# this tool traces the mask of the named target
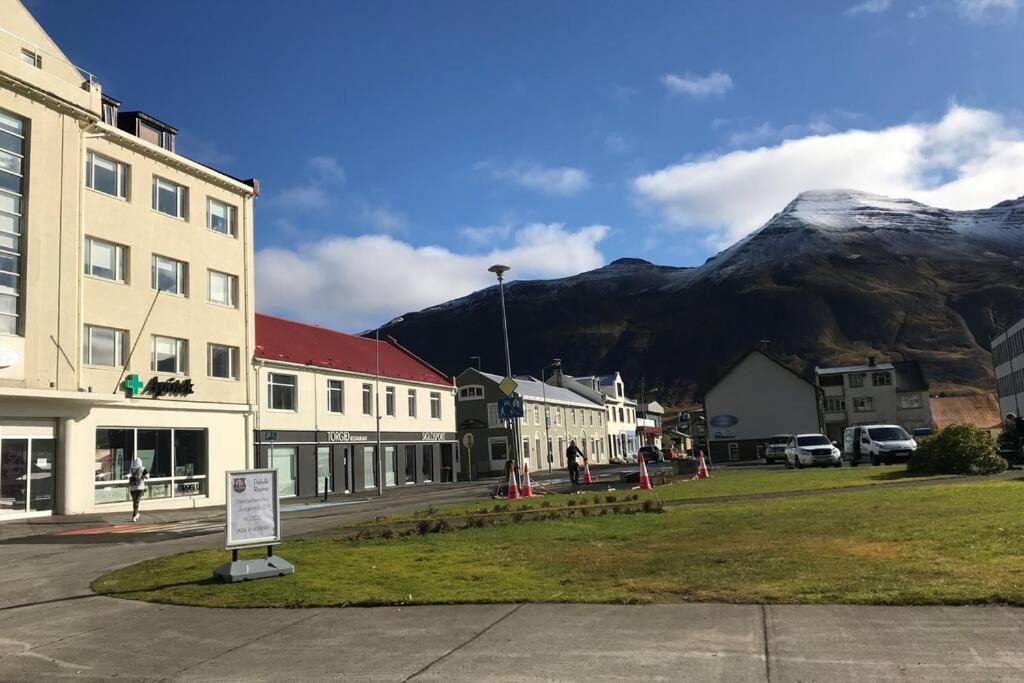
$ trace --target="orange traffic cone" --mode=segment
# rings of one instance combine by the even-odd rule
[[[640,490],[652,490],[653,488],[647,469],[644,457],[641,455],[639,459],[641,469],[640,472]]]
[[[583,484],[592,484],[593,480],[589,468],[589,461],[584,458],[584,475]]]
[[[507,498],[510,500],[516,500],[521,498],[519,488],[517,484],[514,464],[510,461],[509,465],[508,488],[507,486],[508,492]]]
[[[698,471],[693,478],[698,479],[709,478],[709,473],[706,465],[705,458],[703,451],[699,451],[699,460]]]
[[[523,485],[521,497],[533,497],[534,495],[531,482],[530,481],[528,466],[528,462],[524,461],[523,468]]]

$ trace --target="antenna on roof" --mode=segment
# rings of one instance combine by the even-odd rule
[[[769,347],[773,340],[768,338],[763,338],[758,341],[761,345],[761,352],[767,355],[769,351]]]

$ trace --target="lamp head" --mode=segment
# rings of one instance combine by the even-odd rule
[[[499,264],[495,264],[488,268],[488,271],[496,274],[499,280],[501,280],[504,273],[510,270],[510,267],[503,265]]]

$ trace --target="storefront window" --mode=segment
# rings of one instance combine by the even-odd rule
[[[397,482],[396,475],[397,469],[397,447],[388,445],[390,446],[384,446],[385,478],[385,486],[395,486]]]
[[[416,469],[416,446],[412,445],[405,445],[405,483],[415,483]]]
[[[364,480],[363,489],[372,489],[376,487],[376,479],[375,475],[377,463],[376,464],[375,446],[363,446],[363,474]]]
[[[31,478],[30,511],[47,511],[53,509],[53,467],[55,451],[55,441],[51,439],[33,439],[31,446]]]
[[[94,499],[96,503],[124,502],[130,500],[128,489],[128,472],[135,452],[149,472],[145,495],[148,499],[187,497],[207,494],[208,454],[206,429],[137,429],[99,428],[96,432],[95,478],[96,486]]]
[[[280,498],[297,495],[296,461],[297,453],[297,447],[278,447],[270,447],[270,467],[278,470],[278,494]]]
[[[431,445],[423,445],[423,480],[426,482],[432,481],[433,477],[433,463],[434,447]]]

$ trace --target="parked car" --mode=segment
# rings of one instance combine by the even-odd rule
[[[643,457],[645,461],[649,463],[664,462],[665,458],[661,451],[657,448],[653,446],[642,446],[639,450],[639,455]]]
[[[785,461],[786,457],[786,448],[793,436],[792,434],[780,434],[770,437],[766,445],[765,454],[765,459],[767,464],[773,464],[778,461]]]
[[[852,465],[857,466],[861,460],[869,460],[873,465],[890,464],[899,460],[908,460],[917,448],[917,442],[901,426],[880,424],[849,427],[844,432],[843,458],[850,460]]]
[[[933,431],[932,427],[920,427],[912,430],[911,435],[915,441],[919,443],[922,440],[932,435]]]
[[[785,451],[785,459],[787,470],[794,467],[801,468],[808,466],[824,466],[842,467],[842,453],[827,437],[821,434],[801,434],[792,436],[788,442]]]
[[[621,456],[615,455],[611,455],[609,459],[610,464],[626,464],[627,460]]]
[[[666,460],[672,460],[679,459],[681,456],[680,452],[670,446],[661,450]]]

